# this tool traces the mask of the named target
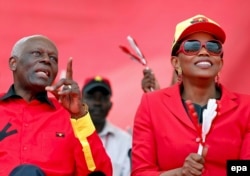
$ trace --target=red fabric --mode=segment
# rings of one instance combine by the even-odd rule
[[[112,167],[110,158],[107,158],[106,151],[102,142],[102,145],[97,144],[96,140],[97,141],[101,141],[101,139],[99,137],[97,132],[95,130],[95,134],[92,135],[88,137],[88,141],[91,147],[91,149],[94,159],[94,161],[97,167],[95,171],[101,171],[105,173],[105,176],[113,176],[112,173]],[[81,176],[83,175],[78,175]],[[95,147],[92,147],[93,146]]]
[[[0,131],[4,128],[7,123],[11,123],[11,127],[6,131],[8,132],[12,130],[17,130],[17,133],[8,136],[0,141],[0,161],[1,165],[0,170],[0,176],[7,176],[13,168],[20,164],[28,163],[37,165],[45,172],[47,176],[86,176],[91,171],[88,171],[82,150],[82,146],[75,136],[69,119],[70,115],[56,100],[52,100],[55,108],[46,103],[42,103],[36,100],[34,100],[29,103],[20,98],[11,98],[0,102]],[[93,156],[96,163],[97,170],[101,170],[110,176],[112,171],[110,160],[105,152],[100,139],[98,137],[97,133],[93,133],[88,139],[93,152]]]
[[[197,131],[186,111],[182,103],[178,85],[153,93],[144,94],[135,118],[134,127],[132,155],[132,176],[143,176],[147,175],[154,176],[158,176],[161,172],[177,168],[182,167],[185,159],[190,153],[197,153],[199,143]],[[230,159],[250,159],[250,96],[241,95],[230,92],[222,86],[222,97],[220,101],[220,109],[219,114],[214,120],[209,133],[206,138],[206,145],[209,149],[205,159],[205,170],[202,176],[226,176],[226,161]]]
[[[132,125],[135,112],[140,100],[142,92],[140,84],[142,77],[142,65],[132,61],[128,55],[121,51],[118,45],[124,45],[130,48],[126,38],[129,35],[135,38],[141,49],[148,61],[148,65],[153,69],[155,74],[159,80],[161,87],[168,86],[171,81],[172,67],[170,63],[170,51],[174,33],[175,25],[181,21],[197,14],[203,14],[211,18],[217,22],[222,26],[226,33],[227,38],[224,46],[224,65],[220,77],[220,81],[233,90],[250,94],[250,83],[249,79],[250,71],[249,53],[250,39],[249,37],[250,19],[249,9],[250,5],[250,1],[245,0],[241,1],[231,0],[211,0],[207,1],[199,0],[188,1],[184,0],[156,0],[152,1],[148,0],[76,0],[72,1],[66,0],[45,0],[35,3],[31,0],[21,0],[23,1],[10,0],[6,1],[2,0],[0,3],[0,19],[1,23],[0,42],[0,61],[1,65],[0,76],[0,92],[5,91],[12,82],[12,74],[8,66],[8,59],[10,55],[11,49],[15,41],[24,36],[35,34],[43,34],[54,40],[58,47],[59,51],[59,77],[62,70],[66,70],[66,64],[69,57],[73,56],[74,79],[82,86],[85,78],[99,74],[108,78],[111,82],[113,93],[112,99],[114,104],[108,118],[114,123],[124,128]]]

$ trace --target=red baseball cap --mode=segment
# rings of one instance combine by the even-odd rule
[[[197,32],[205,32],[209,33],[213,35],[222,43],[224,43],[226,38],[225,32],[224,31],[219,24],[214,21],[211,19],[203,15],[196,15],[181,22],[176,25],[176,26],[172,48],[173,49],[176,43],[181,40],[190,35]]]

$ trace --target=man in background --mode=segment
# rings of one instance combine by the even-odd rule
[[[83,100],[88,106],[91,117],[99,136],[101,139],[108,155],[110,156],[113,168],[113,176],[130,176],[130,161],[131,139],[131,135],[127,132],[116,126],[107,120],[108,113],[109,113],[112,107],[112,103],[111,99],[112,93],[111,85],[109,80],[100,76],[94,76],[96,77],[87,78],[83,86],[82,93]]]

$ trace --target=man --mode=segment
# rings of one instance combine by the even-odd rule
[[[99,135],[108,154],[110,156],[113,168],[113,176],[130,176],[130,159],[131,139],[131,135],[125,131],[119,128],[108,121],[107,120],[108,113],[110,112],[112,105],[111,98],[112,92],[109,80],[100,76],[96,76],[91,78],[87,78],[84,85],[82,90],[83,98],[83,102],[86,102],[89,108],[89,111],[93,122]]]
[[[59,80],[56,84],[52,85],[57,75],[58,69],[58,51],[54,43],[46,37],[41,35],[35,35],[21,38],[13,47],[9,61],[9,66],[13,73],[14,83],[10,87],[7,93],[0,95],[0,161],[1,165],[0,170],[0,176],[6,176],[13,172],[16,168],[28,168],[21,165],[31,164],[39,168],[44,172],[46,176],[84,176],[89,174],[94,171],[99,171],[108,176],[112,175],[111,163],[95,130],[87,110],[87,106],[81,103],[81,93],[77,84],[72,78],[72,60],[70,59],[67,66],[66,78]],[[52,98],[48,98],[47,91],[51,92],[58,99]]]

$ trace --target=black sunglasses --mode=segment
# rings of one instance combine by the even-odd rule
[[[207,51],[208,53],[212,55],[217,56],[221,55],[223,51],[222,47],[222,43],[221,42],[217,40],[213,40],[202,43],[198,40],[185,40],[187,41],[183,41],[178,51],[177,50],[177,54],[181,52],[185,54],[186,55],[194,55],[198,54],[202,47],[204,47]]]

